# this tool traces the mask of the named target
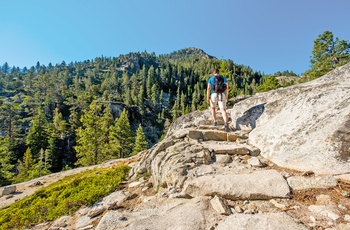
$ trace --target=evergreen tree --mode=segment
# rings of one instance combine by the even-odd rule
[[[280,87],[281,87],[278,81],[275,76],[265,76],[262,84],[256,88],[258,92],[263,92],[279,88]]]
[[[40,151],[40,154],[38,162],[36,164],[35,163],[33,168],[30,172],[30,179],[39,177],[50,174],[49,168],[51,167],[49,153],[48,151],[44,151],[42,148]]]
[[[57,107],[54,111],[53,122],[49,130],[48,148],[45,151],[45,163],[49,161],[52,167],[51,170],[55,171],[60,171],[65,164],[72,161],[68,159],[73,158],[68,155],[70,147],[67,142],[69,138],[68,123],[62,118],[62,114]]]
[[[125,105],[130,106],[132,106],[133,105],[131,91],[129,87],[128,89],[126,89],[125,97],[124,101]]]
[[[146,85],[146,94],[149,99],[151,99],[152,95],[152,88],[154,85],[154,75],[155,73],[154,68],[155,67],[151,66],[148,71]]]
[[[9,138],[0,137],[0,186],[4,186],[11,183],[11,181],[14,175],[13,170],[14,166],[11,163],[11,153],[9,150]]]
[[[309,79],[314,79],[318,77],[322,76],[337,67],[345,64],[350,62],[350,42],[344,40],[340,40],[339,38],[334,39],[333,33],[329,31],[325,31],[323,34],[319,35],[319,37],[314,41],[314,45],[312,53],[311,61],[310,61],[312,65],[310,70],[308,70],[305,74],[309,76]]]
[[[177,118],[181,116],[181,96],[180,85],[177,90],[177,94],[175,102],[172,109],[172,117],[173,121],[177,119]]]
[[[121,114],[120,117],[115,120],[115,125],[112,129],[110,134],[112,143],[120,147],[118,155],[120,158],[124,158],[130,156],[132,150],[133,142],[134,140],[132,131],[130,129],[130,125],[126,109],[124,109]]]
[[[37,158],[39,153],[40,149],[46,149],[48,145],[48,141],[49,135],[47,128],[48,122],[46,117],[42,109],[38,107],[36,116],[33,119],[31,123],[29,131],[26,137],[26,142],[27,144],[30,148],[34,158]]]
[[[137,99],[137,104],[139,108],[141,116],[142,115],[144,114],[145,106],[145,102],[144,104],[146,97],[145,91],[144,84],[142,84],[139,91]]]
[[[31,148],[27,148],[27,149],[23,157],[23,159],[21,162],[20,160],[18,161],[19,165],[17,167],[18,173],[15,179],[18,182],[22,182],[33,178],[30,177],[35,166],[35,160],[31,152]]]
[[[84,127],[80,127],[77,132],[77,144],[75,148],[78,158],[77,165],[85,166],[98,164],[110,158],[106,154],[106,147],[108,147],[108,143],[106,143],[106,132],[108,135],[108,130],[106,130],[106,125],[103,125],[103,119],[101,119],[102,110],[101,106],[98,105],[96,101],[93,101],[88,109],[84,113],[80,119]]]
[[[141,124],[140,124],[136,132],[135,144],[133,150],[132,155],[135,155],[140,152],[147,149],[148,141],[147,143],[145,135],[144,133]]]
[[[0,107],[0,129],[6,131],[6,135],[13,141],[14,140],[16,136],[18,136],[19,131],[17,127],[20,122],[19,109],[19,105],[15,103],[3,103]]]
[[[151,99],[152,105],[156,112],[157,110],[158,112],[159,97],[159,93],[157,85],[154,84],[151,89]]]

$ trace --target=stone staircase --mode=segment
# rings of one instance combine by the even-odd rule
[[[331,207],[326,211],[337,218],[333,219],[320,213],[326,213],[320,208],[318,213],[310,210],[309,206],[297,203],[293,199],[293,191],[297,192],[301,185],[308,185],[302,189],[326,188],[336,186],[338,182],[334,177],[324,176],[304,177],[302,173],[279,167],[261,156],[258,148],[249,144],[249,131],[235,130],[226,133],[220,125],[214,127],[209,124],[200,124],[200,125],[179,130],[175,132],[143,157],[152,163],[147,167],[142,159],[131,174],[134,179],[138,169],[140,173],[146,169],[152,175],[150,181],[160,197],[197,199],[201,197],[212,197],[209,205],[221,215],[231,216],[213,229],[260,229],[260,227],[267,229],[312,229],[317,222],[326,225],[340,223],[340,216]],[[260,226],[254,221],[269,222],[266,226]],[[318,218],[310,222],[309,217],[317,214]],[[243,222],[239,228],[233,228],[239,222]],[[242,228],[247,225],[256,226],[252,228]],[[300,224],[301,223],[308,223],[308,225]]]

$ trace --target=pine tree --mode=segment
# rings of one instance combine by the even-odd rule
[[[329,31],[326,31],[321,35],[314,41],[314,45],[312,53],[313,54],[310,61],[312,65],[311,69],[304,73],[309,76],[310,80],[322,76],[338,66],[340,66],[350,62],[350,42],[344,40],[340,40],[339,38],[334,39],[333,33]]]
[[[61,114],[58,108],[55,108],[54,113],[53,122],[55,130],[55,131],[62,140],[66,135],[67,131],[67,123],[62,117],[62,112]]]
[[[181,96],[180,87],[178,87],[177,92],[176,99],[172,109],[172,117],[173,121],[177,119],[177,118],[181,116],[181,107],[180,109],[181,103]]]
[[[38,158],[37,157],[39,153],[40,149],[46,149],[48,145],[48,141],[49,135],[47,128],[48,122],[44,113],[42,109],[38,107],[36,116],[33,119],[31,123],[29,131],[26,137],[26,142],[27,144],[30,148],[34,158]]]
[[[24,154],[23,159],[21,162],[20,160],[18,161],[19,165],[17,167],[18,173],[15,179],[18,182],[22,182],[33,178],[30,177],[35,166],[35,161],[31,152],[31,148],[28,147],[25,153]]]
[[[124,109],[121,114],[120,117],[115,120],[115,125],[112,129],[110,135],[111,142],[120,147],[118,155],[121,158],[127,157],[131,154],[133,143],[134,140],[132,131],[130,129],[130,125],[126,109]]]
[[[0,137],[0,186],[4,186],[11,183],[12,177],[13,179],[14,174],[12,171],[14,167],[11,163],[11,157],[10,159],[11,153],[9,150],[9,138]]]
[[[98,105],[96,101],[93,101],[90,106],[88,110],[85,111],[81,118],[81,121],[84,127],[80,127],[77,132],[77,144],[75,147],[77,154],[78,160],[76,164],[84,166],[92,165],[101,163],[111,157],[105,153],[109,143],[106,143],[106,132],[108,135],[108,130],[106,130],[106,125],[103,124],[103,118],[101,118],[102,110],[101,106]]]
[[[0,107],[0,128],[7,131],[6,132],[7,136],[13,141],[18,134],[19,130],[16,130],[17,125],[19,122],[20,118],[19,113],[18,104],[12,103],[2,103]]]
[[[50,168],[49,158],[48,151],[44,151],[42,148],[40,151],[40,154],[38,162],[35,164],[34,165],[32,170],[30,170],[30,179],[39,177],[50,174],[51,173],[48,168]]]
[[[135,144],[133,150],[132,155],[135,155],[140,152],[147,149],[148,143],[146,140],[145,133],[144,135],[143,129],[141,125],[142,124],[140,124],[136,132]]]

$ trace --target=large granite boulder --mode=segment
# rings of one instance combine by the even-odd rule
[[[311,170],[319,174],[338,174],[350,172],[350,63],[332,71],[319,79],[309,82],[258,94],[238,103],[230,110],[231,118],[234,122],[235,128],[250,130],[249,143],[259,148],[262,155],[280,166],[302,171]]]

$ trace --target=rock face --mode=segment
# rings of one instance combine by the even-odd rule
[[[309,82],[256,95],[236,104],[230,112],[236,129],[250,129],[249,142],[253,145],[259,147],[263,156],[281,166],[302,171],[311,170],[320,174],[338,174],[350,172],[350,63],[349,63],[316,80]]]

